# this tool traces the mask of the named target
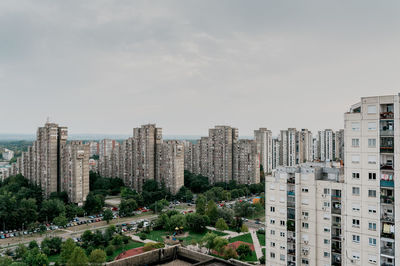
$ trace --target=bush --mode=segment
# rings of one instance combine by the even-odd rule
[[[236,251],[231,247],[229,247],[225,249],[224,255],[224,259],[227,260],[231,259],[232,258],[236,259],[237,257]]]
[[[265,256],[263,256],[259,259],[260,263],[261,264],[265,264]]]
[[[105,250],[105,251],[107,255],[108,256],[114,255],[113,254],[115,249],[114,248],[112,245],[109,245]]]
[[[216,225],[215,225],[217,229],[221,231],[226,230],[229,228],[224,219],[223,218],[219,218],[216,223]]]
[[[247,226],[244,224],[243,224],[241,228],[241,232],[248,232],[249,231]]]
[[[147,235],[144,233],[140,233],[139,236],[141,240],[146,240],[147,239]]]
[[[144,246],[143,250],[147,252],[148,251],[155,249],[163,248],[165,245],[162,243],[146,243]]]
[[[236,250],[237,254],[239,255],[239,259],[242,260],[243,260],[248,256],[252,254],[252,252],[249,246],[243,244],[239,246]]]

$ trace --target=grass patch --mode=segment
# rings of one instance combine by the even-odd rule
[[[228,241],[231,243],[238,241],[246,242],[247,243],[253,244],[253,241],[250,233],[249,233],[235,237],[232,238]]]
[[[258,233],[257,231],[257,236],[261,246],[265,246],[266,244],[266,238],[265,233]]]
[[[123,252],[127,250],[144,246],[144,243],[133,241],[129,241],[128,244],[125,245],[115,250],[113,254],[111,256],[107,256],[107,261],[112,261],[116,257]]]
[[[49,262],[54,262],[54,263],[58,261],[59,261],[60,257],[60,254],[57,254],[49,256],[48,257]]]
[[[185,245],[189,245],[191,244],[193,240],[197,242],[198,242],[204,237],[207,232],[211,232],[219,236],[224,236],[228,234],[222,232],[216,231],[207,230],[203,233],[189,232],[189,236],[185,237],[177,237],[177,239],[182,239]],[[172,235],[169,231],[163,230],[154,230],[147,234],[146,233],[147,238],[154,241],[163,243],[164,242],[163,237],[167,236],[165,235],[169,235],[172,237],[173,233]]]

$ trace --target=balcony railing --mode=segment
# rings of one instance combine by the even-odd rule
[[[392,180],[380,180],[380,186],[383,187],[394,187],[394,181]]]
[[[381,255],[392,256],[394,256],[394,248],[390,248],[382,247],[381,250]]]
[[[387,196],[381,195],[381,203],[388,204],[394,204],[394,197],[392,196]]]
[[[390,171],[394,170],[393,167],[393,165],[391,164],[381,164],[380,169],[383,170],[390,170]]]
[[[295,192],[293,191],[288,191],[287,194],[289,196],[295,196]]]
[[[332,207],[331,210],[332,213],[335,214],[341,214],[341,209],[340,208],[336,208]]]
[[[381,221],[385,222],[394,223],[394,215],[392,214],[388,215],[390,214],[382,214],[381,217]]]
[[[380,114],[380,118],[383,119],[394,119],[394,113],[392,112],[381,112]]]
[[[380,148],[380,152],[383,153],[393,153],[394,151],[394,147],[392,146],[381,146]]]
[[[393,136],[394,134],[394,130],[385,129],[387,130],[381,129],[380,132],[380,136]]]
[[[381,232],[381,237],[383,238],[394,239],[395,235],[394,233],[387,233]]]
[[[287,183],[295,184],[293,183],[295,183],[295,179],[296,178],[292,177],[287,179]]]

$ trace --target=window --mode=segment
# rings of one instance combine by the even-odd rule
[[[285,226],[285,221],[283,220],[281,220],[280,223],[281,226]]]
[[[309,263],[308,259],[306,259],[302,258],[302,264],[307,265],[309,265]]]
[[[358,219],[352,219],[352,226],[358,228],[360,227],[360,220]]]
[[[308,217],[309,215],[309,213],[304,211],[303,210],[302,214],[304,217]]]
[[[376,190],[368,190],[368,197],[376,197]]]
[[[360,131],[360,122],[353,122],[351,123],[352,131]]]
[[[359,260],[360,258],[360,253],[356,252],[353,252],[352,254],[352,258],[355,260]]]
[[[280,248],[281,250],[285,250],[286,248],[286,247],[281,245]]]
[[[369,180],[376,180],[376,173],[372,172],[370,172],[369,175]]]
[[[355,196],[359,196],[360,194],[360,188],[358,187],[352,187],[352,194]]]
[[[302,188],[302,192],[307,193],[308,193],[309,189],[307,188]]]
[[[274,196],[270,196],[270,201],[274,202],[275,201],[275,197]]]
[[[352,157],[352,163],[359,163],[360,161],[360,155],[352,155],[351,159]]]
[[[273,219],[271,219],[270,222],[270,224],[275,224],[275,220]]]
[[[309,224],[304,222],[303,221],[302,226],[303,228],[308,229],[309,228]]]
[[[324,227],[324,232],[330,232],[330,228],[326,227]]]
[[[324,205],[324,207],[330,207],[330,202],[326,202],[325,200]]]
[[[324,257],[330,257],[330,253],[328,252],[324,252]]]
[[[374,238],[369,238],[369,240],[368,241],[370,246],[376,246],[376,239]]]
[[[324,188],[324,194],[329,195],[330,193],[330,189],[328,188]]]
[[[376,105],[369,105],[367,108],[367,113],[370,114],[376,114],[377,110],[377,109]]]
[[[360,173],[356,172],[353,172],[352,174],[352,178],[355,179],[359,179],[360,177]]]
[[[376,164],[377,159],[376,156],[377,155],[368,155],[368,164]]]
[[[285,232],[280,232],[280,236],[283,237],[285,237]]]
[[[271,252],[270,255],[271,258],[275,258],[275,253],[273,252]]]
[[[281,261],[285,261],[285,255],[281,254],[280,255],[280,259]]]
[[[377,210],[376,212],[376,207],[374,206],[368,206],[368,212],[371,214],[376,214]]]
[[[376,130],[376,122],[368,122],[368,130]]]
[[[271,242],[270,245],[271,247],[275,247],[275,242]]]
[[[353,242],[358,243],[360,243],[360,236],[358,235],[352,235],[352,238]]]
[[[270,234],[273,235],[275,235],[275,230],[270,230]]]
[[[359,139],[358,138],[356,139],[352,139],[352,147],[359,147]]]
[[[275,212],[275,207],[270,207],[270,211],[273,212]]]
[[[368,255],[368,261],[371,263],[376,264],[377,262],[377,256],[375,255]]]
[[[376,231],[376,223],[372,222],[369,222],[368,225],[368,229],[374,231]]]
[[[371,148],[375,148],[376,146],[376,139],[368,139],[368,147]]]
[[[352,206],[352,210],[356,212],[360,211],[360,205],[357,204],[353,204]]]
[[[324,239],[324,244],[330,244],[330,240],[328,239]]]

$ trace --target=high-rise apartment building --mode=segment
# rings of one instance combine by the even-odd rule
[[[89,163],[90,148],[89,144],[85,144],[81,141],[71,141],[71,142],[61,147],[62,156],[61,165],[61,191],[67,192],[70,201],[81,204],[86,201],[86,197],[89,192]]]
[[[162,142],[161,149],[161,157],[160,174],[162,177],[162,181],[172,194],[176,194],[179,190],[184,184],[184,146],[183,142],[175,140],[168,140]]]
[[[260,159],[259,146],[256,141],[252,140],[247,140],[243,139],[238,141],[237,150],[234,155],[236,158],[237,171],[237,175],[234,179],[240,184],[255,184],[260,183]]]
[[[344,258],[344,265],[398,265],[400,261],[399,255],[400,245],[399,225],[400,219],[399,202],[399,185],[394,179],[400,174],[398,166],[400,149],[396,145],[400,139],[400,113],[399,108],[400,96],[363,97],[359,103],[352,106],[349,112],[345,114],[345,127],[344,131],[345,155],[345,180],[347,204],[345,210],[347,214],[343,238],[346,251]]]
[[[342,167],[338,164],[333,166],[320,163],[306,163],[291,167],[278,167],[271,176],[266,176],[266,265],[270,266],[275,265],[319,265],[323,266],[340,265],[345,252],[342,247],[341,239],[343,223],[342,207],[344,203],[342,196],[344,188]]]
[[[90,157],[94,156],[95,155],[99,155],[100,150],[100,146],[98,142],[94,141],[92,141],[89,143],[90,147]]]
[[[265,173],[271,173],[273,166],[272,157],[273,159],[272,144],[272,132],[269,130],[265,128],[261,128],[257,130],[254,130],[254,138],[256,142],[259,147],[260,157],[260,162],[263,167]]]
[[[89,145],[86,145],[81,142],[75,142],[67,143],[68,131],[67,127],[61,127],[57,124],[48,122],[43,127],[39,127],[37,131],[37,137],[32,146],[17,159],[17,162],[12,165],[11,175],[22,174],[28,179],[42,188],[44,196],[48,198],[51,193],[65,191],[67,192],[71,202],[81,204],[84,202],[89,191],[88,187],[89,181]]]

